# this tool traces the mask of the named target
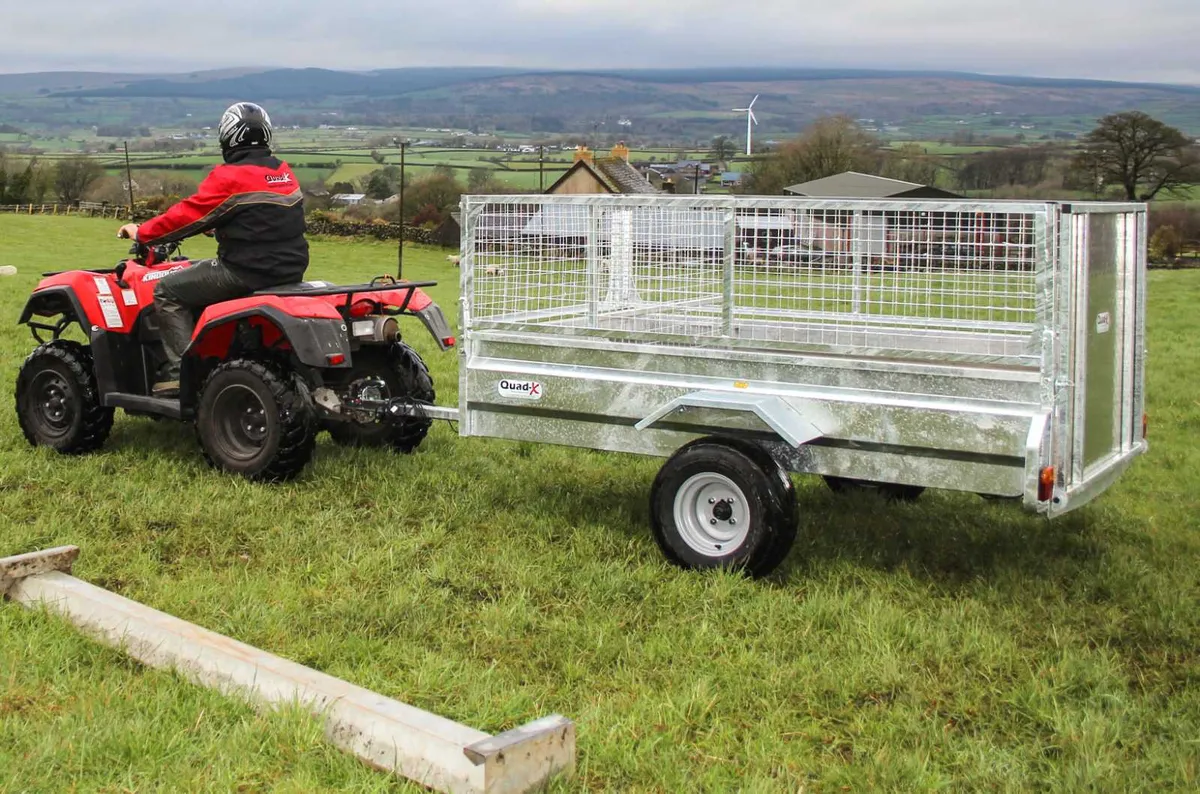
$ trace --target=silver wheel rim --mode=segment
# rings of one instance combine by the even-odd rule
[[[684,542],[693,550],[707,557],[724,557],[741,547],[749,532],[751,516],[744,493],[731,479],[720,474],[708,472],[695,475],[683,483],[676,493],[673,510],[675,525]]]

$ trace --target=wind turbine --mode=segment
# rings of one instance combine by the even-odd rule
[[[746,152],[747,156],[752,155],[752,125],[757,125],[757,120],[753,112],[753,107],[760,95],[756,95],[747,108],[735,108],[732,112],[743,112],[747,113],[747,148]]]

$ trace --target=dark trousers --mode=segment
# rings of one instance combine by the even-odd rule
[[[154,301],[159,321],[161,336],[167,360],[167,370],[162,376],[171,379],[178,379],[182,355],[190,343],[197,319],[203,309],[212,304],[245,296],[260,288],[249,284],[217,259],[198,261],[189,267],[161,279],[156,287]]]

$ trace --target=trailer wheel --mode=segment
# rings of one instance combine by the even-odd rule
[[[107,439],[113,424],[114,409],[101,406],[90,348],[72,341],[58,340],[39,346],[30,354],[20,368],[15,391],[18,424],[30,445],[50,447],[63,454],[73,455],[91,452],[100,449]]]
[[[196,432],[206,460],[214,467],[243,476],[252,481],[279,482],[295,479],[311,459],[315,443],[316,427],[313,407],[306,391],[298,386],[291,375],[256,361],[236,359],[223,363],[214,369],[201,390],[197,411]]]
[[[665,463],[655,480],[649,500],[654,537],[667,558],[675,564],[688,569],[726,569],[743,571],[754,576],[763,576],[775,569],[788,553],[795,538],[794,492],[789,494],[775,470],[764,466],[759,454],[745,452],[741,444],[707,439],[683,447]]]
[[[889,501],[904,502],[914,502],[926,491],[925,487],[862,480],[830,476],[824,476],[824,480],[829,488],[836,493],[845,494],[873,492],[878,494]]]
[[[432,404],[437,399],[432,378],[424,361],[414,349],[399,341],[386,348],[364,348],[354,355],[353,366],[347,378],[348,383],[369,378],[381,380],[387,387],[387,394],[378,395],[382,400],[407,397],[420,402]],[[425,438],[432,424],[431,419],[407,418],[390,424],[365,424],[354,422],[328,422],[325,426],[334,442],[342,445],[356,447],[388,447],[405,454],[415,452]]]

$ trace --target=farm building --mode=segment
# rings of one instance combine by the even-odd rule
[[[574,165],[545,192],[548,194],[567,195],[620,194],[655,194],[661,192],[629,163],[629,149],[623,144],[618,144],[608,157],[598,158],[584,146],[576,151]]]
[[[451,212],[433,233],[434,240],[439,245],[458,249],[461,245],[462,230],[461,225],[462,220],[460,212]]]
[[[797,196],[816,198],[900,199],[904,198],[921,199],[953,199],[961,196],[935,187],[849,171],[840,174],[784,188],[785,193]]]
[[[366,199],[366,194],[336,194],[331,197],[332,203],[347,206],[356,206],[362,204]]]

